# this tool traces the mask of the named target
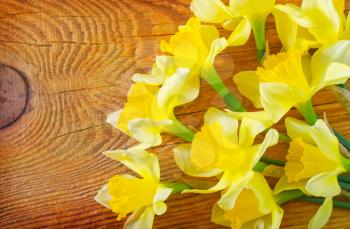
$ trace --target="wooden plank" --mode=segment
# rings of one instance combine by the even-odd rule
[[[127,92],[131,84],[131,75],[136,72],[145,72],[149,70],[156,54],[159,54],[159,41],[168,38],[192,15],[188,8],[190,0],[134,0],[68,1],[41,0],[23,1],[0,1],[0,63],[15,68],[22,72],[28,82],[29,101],[23,115],[14,123],[0,131],[0,228],[71,228],[120,228],[123,222],[117,222],[114,214],[96,203],[93,198],[99,188],[113,175],[128,172],[126,168],[119,164],[102,156],[102,152],[109,149],[125,148],[135,143],[134,141],[105,123],[106,115],[122,107],[125,101]],[[155,228],[220,228],[210,222],[211,207],[218,197],[218,194],[204,195],[186,195],[172,197],[168,202],[168,213],[155,219]],[[224,80],[234,92],[238,93],[231,80],[232,75],[242,70],[254,69],[256,65],[254,41],[250,39],[246,46],[226,50],[217,60],[217,66]],[[203,82],[199,99],[192,103],[175,109],[179,118],[195,129],[199,129],[202,124],[202,116],[209,106],[225,107],[221,100],[207,84]],[[318,115],[327,112],[330,123],[342,133],[350,138],[350,118],[328,91],[321,91],[314,99]],[[304,228],[317,208],[316,204],[297,203],[286,204],[283,228]],[[169,136],[165,136],[163,145],[153,150],[159,154],[163,180],[175,180],[174,175],[182,175],[172,160],[172,149],[182,140]],[[350,223],[346,217],[350,215],[348,211],[335,209],[328,228],[350,228]],[[279,50],[280,46],[273,24],[273,19],[269,18],[267,28],[270,45],[275,53]],[[268,152],[280,158],[284,157],[286,146],[282,145]],[[20,83],[16,83],[17,92],[21,91]],[[245,105],[252,107],[248,101],[243,99]],[[291,116],[298,116],[295,111],[290,111]],[[350,1],[347,1],[347,10],[350,6]],[[283,129],[280,123],[277,128]]]

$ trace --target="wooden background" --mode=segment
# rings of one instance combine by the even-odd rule
[[[133,73],[149,71],[155,56],[159,51],[159,40],[167,39],[192,15],[189,9],[190,0],[72,0],[68,1],[40,0],[0,0],[0,63],[15,68],[18,72],[0,67],[0,112],[1,116],[0,143],[0,228],[121,228],[122,222],[117,223],[115,215],[94,201],[94,196],[101,186],[113,175],[128,172],[126,168],[102,155],[105,150],[129,147],[136,142],[105,123],[106,115],[122,107],[125,101]],[[204,195],[185,195],[173,197],[168,201],[168,213],[155,219],[155,228],[221,228],[210,222],[211,205],[218,199],[218,194]],[[217,64],[222,77],[231,88],[237,94],[232,82],[232,75],[238,71],[254,69],[257,65],[254,42],[251,38],[246,46],[229,49],[219,56]],[[200,128],[205,110],[210,106],[224,107],[220,99],[207,84],[203,81],[200,98],[191,104],[176,109],[179,118],[195,129]],[[332,126],[346,136],[350,138],[350,117],[328,91],[322,91],[313,98],[318,115],[326,112]],[[282,228],[306,228],[308,221],[317,209],[317,205],[300,202],[285,204],[285,214]],[[175,180],[176,176],[181,174],[173,162],[171,149],[182,140],[164,135],[164,145],[152,150],[159,153],[163,180]],[[350,211],[335,209],[327,228],[350,228]],[[281,47],[274,28],[273,19],[268,18],[267,31],[272,51],[277,52]],[[269,152],[283,160],[287,145],[272,148]],[[290,111],[291,115],[299,117],[295,111]],[[245,99],[245,105],[252,107]]]

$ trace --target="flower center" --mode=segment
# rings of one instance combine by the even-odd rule
[[[285,168],[285,172],[289,183],[290,182],[297,182],[303,179],[310,178],[320,173],[334,169],[336,167],[336,163],[324,156],[318,147],[312,145],[304,142],[301,138],[295,138],[290,144],[287,157],[286,156],[287,162]]]
[[[236,201],[235,205],[233,209],[226,212],[224,215],[225,220],[227,220],[231,222],[231,228],[235,229],[237,228],[241,228],[243,224],[259,218],[263,216],[264,216],[264,214],[260,212],[258,207],[259,203],[253,191],[246,189],[244,189],[239,195]]]
[[[150,180],[136,178],[132,177],[119,176],[115,176],[108,182],[109,193],[111,197],[109,203],[113,211],[118,214],[118,220],[122,219],[128,214],[142,207],[147,206],[152,204],[155,193],[156,193],[157,185],[154,181]]]

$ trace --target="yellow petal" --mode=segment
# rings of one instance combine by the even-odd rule
[[[267,16],[269,12],[273,9],[275,2],[275,0],[263,0],[265,1],[257,0],[233,0],[235,1],[230,1],[230,6],[232,10],[232,11],[237,13],[237,16],[244,16],[253,17],[257,15]]]
[[[280,10],[279,11],[279,6],[276,6],[276,10],[272,11],[275,18],[276,23],[276,27],[278,34],[279,38],[285,49],[286,50],[297,47],[296,46],[297,37],[298,31],[298,26],[295,22],[291,20],[288,14]]]
[[[142,149],[136,148],[130,148],[126,150],[122,150],[104,151],[104,155],[112,159],[120,162],[129,168],[137,173],[144,178],[151,179],[155,181],[159,181],[160,177],[160,172],[158,160],[157,156],[146,151]]]
[[[276,8],[279,11],[284,13],[289,16],[290,19],[295,23],[303,27],[312,27],[314,22],[304,14],[303,13],[300,9],[300,8],[293,4],[286,4],[284,5],[276,5],[275,9]]]
[[[191,77],[189,69],[183,68],[178,68],[175,73],[166,80],[160,89],[157,97],[158,105],[167,111],[170,117],[173,113],[174,107],[185,104],[194,100],[198,96],[199,92],[199,78],[195,77]]]
[[[292,138],[293,139],[300,138],[305,142],[310,144],[314,144],[314,142],[312,138],[311,137],[310,132],[312,131],[312,127],[305,122],[291,117],[287,117],[285,120],[285,124],[287,131],[288,136]]]
[[[128,175],[118,175],[111,178],[108,183],[108,191],[111,198],[109,201],[109,205],[113,211],[118,215],[118,219],[122,219],[128,214],[137,210],[143,208],[152,204],[155,193],[156,192],[157,184],[155,181],[146,179],[141,179]]]
[[[99,203],[106,207],[110,209],[111,208],[109,204],[109,200],[110,202],[111,196],[109,194],[108,190],[108,186],[106,183],[98,192],[96,196],[95,195],[95,200]]]
[[[106,122],[112,125],[112,126],[117,128],[117,125],[119,121],[120,113],[124,111],[123,110],[122,108],[121,110],[119,110],[108,115],[107,118]]]
[[[235,207],[235,203],[239,195],[244,188],[252,178],[254,174],[252,171],[250,171],[242,176],[233,180],[232,181],[230,186],[225,191],[222,195],[220,199],[217,203],[219,207],[225,210],[230,210]]]
[[[307,101],[309,98],[299,89],[301,88],[293,87],[283,83],[260,83],[260,89],[261,101],[262,105],[266,111],[270,112],[273,121],[276,122],[280,120],[284,114],[286,114],[292,107],[301,102]]]
[[[162,143],[162,139],[160,134],[163,129],[164,129],[168,126],[170,126],[173,122],[170,120],[152,121],[154,120],[142,118],[137,118],[139,119],[134,119],[128,122],[128,128],[130,132],[132,137],[133,137],[140,142],[151,146],[156,146]]]
[[[334,161],[339,161],[339,155],[340,157],[339,149],[339,145],[338,141],[336,137],[329,129],[327,125],[323,120],[319,119],[320,120],[317,120],[310,133],[314,141],[320,149],[323,154],[328,158]]]
[[[239,132],[239,145],[244,147],[248,147],[252,145],[254,141],[256,136],[260,133],[267,129],[266,123],[256,120],[245,118],[243,118],[241,124]]]
[[[327,43],[336,41],[338,39],[342,25],[342,18],[339,17],[337,10],[334,5],[333,1],[315,0],[304,0],[302,3],[301,9],[304,15],[306,15],[313,23],[312,27],[309,28],[310,33],[314,35],[319,41]]]
[[[123,228],[126,229],[137,229],[141,228],[146,229],[152,229],[154,218],[154,213],[152,207],[148,207],[146,208],[140,209],[134,212],[128,219],[125,223]]]
[[[276,185],[275,184],[274,193],[276,194],[280,193],[284,191],[298,189],[304,193],[306,194],[310,194],[306,191],[305,187],[306,183],[306,180],[302,180],[297,182],[288,182],[287,176],[283,175],[278,181]]]
[[[218,169],[203,170],[199,170],[196,166],[195,167],[191,161],[191,156],[190,152],[191,146],[190,144],[182,144],[175,148],[174,149],[174,159],[177,165],[180,169],[182,171],[189,175],[197,177],[212,177],[222,173],[222,170]]]
[[[228,42],[228,46],[240,46],[245,44],[249,38],[251,30],[251,25],[248,18],[243,18],[235,28],[228,39],[227,44]]]
[[[201,19],[201,21],[211,23],[223,23],[223,22],[231,17],[231,13],[228,7],[220,0],[193,0],[191,3],[190,9],[192,10],[197,17]]]
[[[227,227],[231,227],[231,222],[224,217],[225,211],[216,204],[215,204],[212,209],[211,220],[213,222],[219,225],[225,226]]]
[[[330,197],[328,198],[326,198],[323,203],[320,207],[316,213],[310,221],[308,225],[308,228],[311,229],[318,229],[322,228],[326,225],[330,218],[332,213],[333,203],[332,198]]]
[[[226,139],[230,139],[233,143],[238,144],[238,120],[229,115],[227,112],[220,111],[219,109],[211,107],[208,110],[205,114],[204,118],[204,122],[207,124],[219,123],[221,128],[222,133]]]
[[[167,209],[167,207],[165,203],[164,202],[170,195],[172,191],[172,189],[170,188],[166,188],[163,184],[159,184],[157,188],[156,193],[153,200],[153,209],[155,214],[157,215],[161,215],[165,213]]]
[[[217,192],[223,190],[231,185],[232,181],[232,174],[228,172],[224,172],[221,177],[218,183],[212,187],[207,190],[189,189],[184,190],[182,193],[194,193],[205,194]]]
[[[210,50],[210,51],[208,55],[204,61],[202,65],[202,68],[206,68],[212,66],[214,63],[215,57],[226,48],[228,44],[226,39],[224,38],[218,38],[214,40],[213,41]]]
[[[321,173],[311,178],[307,183],[305,187],[307,191],[311,194],[315,196],[328,197],[330,197],[338,195],[341,191],[341,189],[338,183],[337,178],[339,171],[332,171],[334,172],[329,172]]]
[[[255,71],[246,71],[236,74],[233,78],[233,79],[237,86],[241,94],[251,100],[253,104],[256,108],[261,108],[260,96],[259,87],[259,77],[257,76]]]
[[[342,38],[343,39],[349,40],[350,38],[350,13],[348,13],[346,23],[344,32]]]

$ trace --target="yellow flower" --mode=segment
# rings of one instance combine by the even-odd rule
[[[273,194],[264,177],[260,173],[255,173],[251,181],[245,186],[243,190],[239,193],[233,209],[226,211],[215,205],[212,211],[212,222],[235,229],[244,228],[264,228],[279,229],[283,215],[283,211],[276,203],[274,199]]]
[[[282,176],[276,185],[275,192],[278,193],[286,190],[299,189],[308,195],[320,197],[325,197],[326,199],[312,220],[310,221],[309,228],[321,228],[326,224],[330,216],[332,209],[332,197],[340,194],[341,188],[338,183],[337,176],[346,171],[344,166],[342,157],[339,150],[339,144],[337,139],[329,129],[323,120],[318,120],[312,127],[304,122],[293,118],[287,118],[285,122],[288,134],[292,140],[289,147],[285,169],[285,175]]]
[[[311,57],[307,55],[303,56],[301,51],[292,49],[275,55],[268,56],[265,60],[262,67],[258,67],[257,71],[243,72],[236,74],[234,78],[240,92],[245,96],[252,101],[257,108],[263,107],[264,111],[260,112],[248,113],[249,117],[260,116],[265,116],[265,119],[270,119],[276,123],[287,112],[294,106],[303,113],[306,106],[311,97],[318,91],[327,86],[343,83],[350,77],[350,71],[348,54],[350,51],[350,41],[340,41],[335,44],[320,49]]]
[[[177,66],[181,66],[183,68],[190,68],[193,73],[191,74],[199,75],[201,70],[206,69],[212,66],[216,55],[218,54],[227,47],[227,42],[225,38],[219,38],[219,32],[214,26],[210,25],[202,25],[198,19],[193,17],[189,19],[185,26],[179,26],[179,31],[171,37],[169,42],[165,41],[161,41],[161,50],[164,52],[170,53],[174,56],[174,60]]]
[[[265,50],[265,23],[267,15],[274,9],[275,0],[230,0],[228,6],[224,4],[221,0],[192,0],[191,9],[195,14],[199,18],[204,22],[213,23],[221,23],[225,29],[233,31],[228,40],[228,44],[231,46],[239,46],[245,44],[249,37],[251,29],[255,36],[255,37],[258,50]]]
[[[188,70],[184,69],[177,69],[169,83],[164,84],[162,88],[154,86],[138,83],[133,84],[130,89],[128,95],[128,100],[123,109],[108,115],[107,122],[144,144],[146,148],[152,146],[158,145],[162,142],[161,133],[165,132],[186,138],[189,140],[192,138],[192,133],[183,126],[175,117],[173,111],[174,107],[184,103],[187,98],[185,91],[182,97],[175,94],[179,92],[181,93],[185,87]],[[172,83],[175,79],[179,85],[179,88],[169,87],[170,83]]]
[[[174,157],[176,162],[180,169],[191,176],[204,177],[221,176],[219,182],[214,186],[207,190],[187,190],[184,192],[207,193],[215,192],[226,189],[225,193],[218,202],[219,207],[227,210],[232,208],[238,193],[249,181],[253,174],[253,168],[257,163],[268,147],[277,143],[278,139],[278,132],[272,129],[268,131],[262,143],[254,145],[254,140],[257,135],[266,129],[265,123],[249,119],[243,119],[239,127],[239,121],[226,113],[211,107],[205,115],[205,122],[200,132],[196,133],[192,143],[179,146],[174,151]]]
[[[117,175],[111,178],[109,182],[99,191],[96,197],[96,201],[109,208],[118,215],[118,220],[121,220],[129,214],[132,213],[129,217],[124,226],[125,229],[138,229],[140,228],[151,229],[153,223],[154,215],[161,215],[165,213],[167,209],[167,205],[163,202],[168,198],[172,191],[172,189],[168,188],[160,182],[160,172],[158,160],[156,155],[147,152],[138,146],[127,150],[122,150],[108,151],[103,154],[122,163],[129,168],[138,174],[141,178],[126,174],[124,175]]]
[[[293,4],[277,5],[274,13],[276,20],[276,25],[279,36],[285,49],[298,48],[304,51],[310,48],[316,48],[323,47],[342,39],[349,39],[350,37],[347,28],[344,12],[345,0],[303,0],[300,8]]]

